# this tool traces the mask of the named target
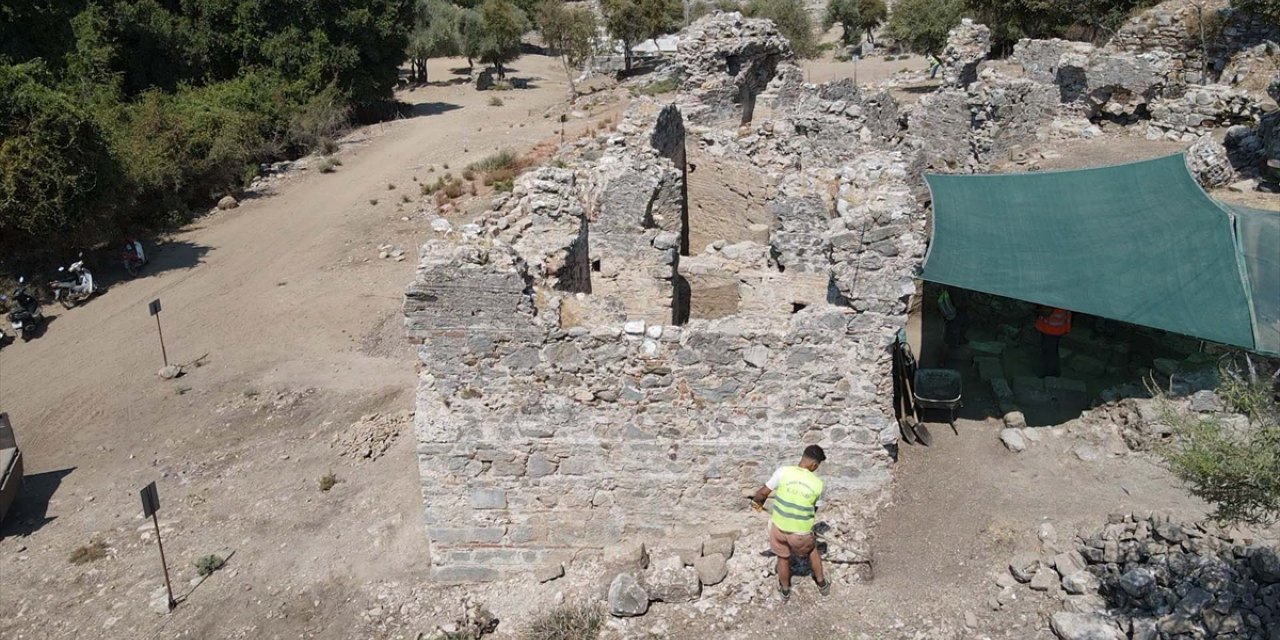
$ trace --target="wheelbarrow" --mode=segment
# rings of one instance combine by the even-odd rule
[[[938,369],[917,369],[912,384],[912,395],[916,406],[920,409],[947,410],[948,414],[948,423],[955,432],[955,410],[962,406],[962,384],[960,372],[954,370],[937,368]]]

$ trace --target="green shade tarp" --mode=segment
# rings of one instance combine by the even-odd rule
[[[1237,239],[1236,214],[1205,195],[1187,169],[1182,154],[1124,165],[1084,170],[996,175],[927,175],[934,205],[933,236],[922,274],[924,280],[1056,307],[1268,353],[1280,353],[1280,344],[1255,335],[1255,307],[1245,266],[1253,259],[1260,281],[1265,280],[1268,259],[1274,266],[1280,242],[1266,237],[1269,221],[1260,211],[1255,222],[1240,223],[1254,234],[1254,248]]]
[[[1253,310],[1255,329],[1255,339],[1257,350],[1265,353],[1280,354],[1280,211],[1268,211],[1230,204],[1230,209],[1235,213],[1238,245],[1245,268]]]

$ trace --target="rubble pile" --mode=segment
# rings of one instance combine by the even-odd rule
[[[1206,85],[1185,88],[1181,95],[1156,99],[1149,105],[1150,117],[1146,134],[1149,139],[1192,140],[1206,129],[1242,124],[1255,125],[1262,112],[1257,100],[1246,92],[1224,85]]]
[[[413,414],[410,410],[391,414],[376,413],[363,416],[360,420],[336,435],[332,441],[332,446],[339,450],[339,455],[361,459],[376,459],[382,456],[394,443],[402,431],[410,426]]]
[[[1026,588],[1059,599],[1066,607],[1050,617],[1051,630],[1062,640],[1124,639],[1269,638],[1280,623],[1280,555],[1276,540],[1260,538],[1258,534],[1243,527],[1223,527],[1210,522],[1183,523],[1163,513],[1112,513],[1103,529],[1074,537],[1069,543],[1060,544],[1051,525],[1041,525],[1041,553],[1018,553],[995,581],[1002,591],[991,602],[996,608],[1017,598],[1018,592]]]
[[[1232,183],[1236,176],[1231,160],[1226,147],[1214,140],[1212,136],[1206,134],[1199,137],[1188,149],[1186,153],[1186,160],[1188,168],[1199,184],[1205,188],[1211,188],[1222,187]]]
[[[1260,117],[1256,126],[1236,125],[1228,128],[1224,142],[1229,154],[1231,162],[1243,175],[1268,181],[1274,185],[1280,182],[1280,108],[1275,108]],[[1268,86],[1268,93],[1272,100],[1280,103],[1280,74],[1277,74]],[[1272,192],[1280,191],[1280,187],[1272,186]]]

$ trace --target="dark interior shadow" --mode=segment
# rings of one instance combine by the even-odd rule
[[[897,89],[905,93],[914,94],[924,94],[931,93],[940,88],[941,85],[925,85],[921,86],[914,86],[900,87]]]
[[[75,466],[71,468],[24,476],[23,483],[16,499],[5,518],[4,522],[0,524],[0,538],[31,535],[56,518],[47,515],[49,503],[65,477],[75,470]]]
[[[457,67],[449,70],[450,73],[454,75],[463,75],[468,76],[472,73],[473,69],[470,67]]]
[[[963,406],[956,417],[977,420],[1003,417],[1008,411],[1019,410],[1030,427],[1058,426],[1081,416],[1083,412],[1101,403],[1127,397],[1149,397],[1144,381],[1159,370],[1178,371],[1175,377],[1156,373],[1158,379],[1176,379],[1173,395],[1184,395],[1212,385],[1217,359],[1209,353],[1200,353],[1199,342],[1193,338],[1078,313],[1073,315],[1070,331],[1059,340],[1059,375],[1045,376],[1046,363],[1042,347],[1043,336],[1035,329],[1037,306],[1028,302],[956,288],[948,288],[962,331],[950,331],[937,303],[942,287],[926,282],[920,312],[920,350],[916,355],[921,368],[946,368],[961,373]],[[946,420],[933,411],[924,421]]]

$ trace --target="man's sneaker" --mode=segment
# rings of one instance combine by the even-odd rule
[[[789,588],[785,588],[779,583],[778,588],[781,599],[784,603],[789,601],[791,595],[791,591]]]
[[[824,596],[828,596],[830,594],[831,586],[829,581],[825,581],[822,583],[818,584],[819,590],[820,595]]]

